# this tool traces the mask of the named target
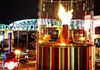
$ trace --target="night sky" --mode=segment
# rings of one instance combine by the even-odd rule
[[[94,15],[100,15],[100,0],[94,0]]]
[[[25,19],[38,18],[38,12],[37,14],[38,10],[38,0],[2,0],[0,3],[0,23],[9,24],[12,22],[23,19]]]
[[[0,23],[9,24],[15,21],[23,19],[28,19],[33,18],[31,19],[36,18],[38,18],[38,0],[0,0]],[[94,11],[95,15],[100,15],[100,5],[99,7],[100,3],[99,5],[100,1],[100,0],[94,0]]]

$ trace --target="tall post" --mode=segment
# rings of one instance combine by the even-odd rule
[[[11,51],[12,43],[12,33],[8,33],[8,53],[12,52]]]
[[[20,33],[18,29],[18,39],[17,37],[18,47],[16,48],[19,48],[19,33]]]
[[[27,39],[26,40],[27,42],[26,45],[27,43],[26,50],[28,50],[28,29],[27,31],[27,34],[26,35]]]

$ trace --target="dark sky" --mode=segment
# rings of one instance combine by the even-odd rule
[[[38,18],[37,11],[38,13],[38,0],[4,0],[0,1],[0,22],[3,23],[8,24],[17,20],[25,19],[34,18]]]
[[[94,15],[100,15],[100,0],[94,0]]]
[[[37,16],[38,12],[38,0],[0,0],[0,23],[10,24],[12,22],[23,19],[36,18],[38,18],[38,14]],[[94,0],[94,11],[95,15],[100,15],[100,5],[99,7],[100,3],[99,5],[100,1],[100,0]]]

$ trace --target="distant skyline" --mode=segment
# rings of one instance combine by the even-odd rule
[[[0,0],[1,1],[0,4],[0,23],[9,24],[13,22],[18,20],[27,19],[38,18],[38,9],[39,11],[38,5],[38,3],[39,5],[38,0]],[[94,0],[94,11],[95,15],[100,15],[100,3],[99,5],[100,1],[100,0]]]

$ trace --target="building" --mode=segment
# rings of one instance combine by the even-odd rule
[[[84,19],[84,15],[89,14],[87,15],[91,14],[91,11],[93,11],[93,1],[91,0],[40,0],[39,7],[39,17],[42,18],[46,18],[55,19],[59,20],[58,13],[59,3],[61,3],[64,7],[66,10],[67,11],[68,11],[72,8],[74,10],[73,13],[73,19]]]
[[[95,70],[95,46],[90,44],[90,43],[85,45],[85,43],[82,44],[78,43],[70,43],[66,41],[69,41],[68,38],[69,33],[68,35],[69,30],[68,32],[68,27],[67,25],[63,25],[62,27],[61,34],[62,34],[61,39],[64,39],[62,40],[64,41],[59,43],[63,44],[63,45],[56,44],[60,41],[53,43],[55,42],[50,43],[52,42],[47,42],[47,41],[43,43],[40,43],[38,49],[38,56],[37,56],[38,58],[37,63],[39,64],[37,64],[39,68],[39,70],[49,69],[52,70]],[[62,4],[65,10],[68,11],[72,9],[75,11],[73,11],[73,15],[72,19],[81,19],[85,20],[85,18],[83,18],[87,15],[90,15],[92,19],[93,13],[93,1],[91,0],[40,0],[40,2],[39,9],[40,7],[39,13],[39,17],[42,18],[47,18],[59,20],[58,13],[59,2],[61,4]],[[92,29],[91,27],[90,29]]]

